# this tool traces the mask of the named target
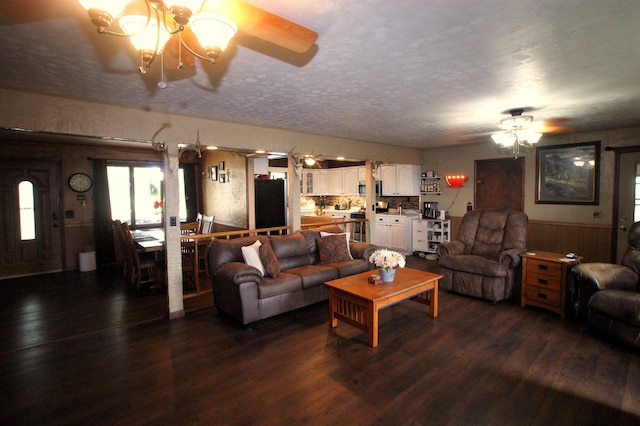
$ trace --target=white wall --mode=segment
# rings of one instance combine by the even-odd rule
[[[598,132],[580,133],[569,135],[543,136],[538,145],[545,146],[586,142],[601,141],[600,166],[600,188],[599,205],[571,205],[535,204],[536,157],[534,149],[524,149],[520,157],[525,157],[525,211],[531,220],[541,220],[555,222],[570,222],[592,224],[612,224],[612,216],[614,184],[613,179],[615,154],[611,151],[604,151],[607,146],[615,147],[640,145],[640,127]],[[425,150],[422,155],[424,170],[435,169],[440,175],[462,173],[467,174],[471,179],[459,190],[448,188],[444,182],[442,193],[437,200],[441,209],[446,209],[451,205],[449,211],[452,216],[461,216],[465,213],[467,201],[473,202],[474,186],[474,161],[484,159],[511,158],[512,153],[500,151],[487,136],[487,141],[475,144]],[[594,217],[595,210],[600,213],[599,217]]]

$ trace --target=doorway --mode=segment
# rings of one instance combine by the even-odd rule
[[[616,249],[616,263],[620,263],[628,245],[628,229],[634,222],[640,220],[640,191],[636,191],[640,181],[640,151],[630,152],[623,151],[619,153],[618,169],[617,202],[617,215],[614,217],[616,232],[614,233],[616,241],[615,245]]]
[[[13,159],[2,159],[0,163],[0,278],[29,275],[62,271],[62,234],[60,221],[61,207],[60,164],[54,161],[36,161]]]
[[[524,158],[521,157],[516,159],[512,158],[504,159],[475,160],[475,209],[489,209],[500,208],[524,211]]]

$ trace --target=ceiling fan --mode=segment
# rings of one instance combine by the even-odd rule
[[[135,46],[140,51],[144,67],[150,65],[166,44],[170,53],[179,55],[177,68],[194,65],[195,57],[213,63],[225,49],[228,42],[237,32],[263,40],[277,46],[299,54],[306,52],[315,44],[318,34],[312,30],[240,0],[5,0],[0,6],[0,22],[18,23],[38,21],[76,15],[82,11],[81,6],[86,9],[85,15],[96,25],[98,33],[124,36],[129,38],[136,45],[134,39],[149,31],[154,43],[153,48]],[[215,34],[211,34],[214,26],[227,35],[226,41],[213,40]],[[191,54],[182,55],[183,48]],[[206,43],[203,33],[209,33]]]
[[[501,113],[509,116],[500,120],[501,131],[490,132],[491,135],[502,132],[509,131],[527,130],[541,134],[562,133],[573,131],[576,127],[566,125],[572,120],[568,118],[561,118],[539,121],[534,121],[534,116],[524,113],[529,113],[536,110],[536,108],[530,107],[522,107],[505,110]]]
[[[566,132],[574,129],[574,127],[564,126],[569,120],[564,118],[545,121],[535,121],[533,116],[525,113],[533,110],[533,108],[515,108],[503,112],[503,114],[508,114],[508,116],[500,120],[500,126],[503,130],[489,132],[494,142],[502,148],[511,148],[516,159],[519,154],[520,147],[531,147],[537,143],[543,134]]]

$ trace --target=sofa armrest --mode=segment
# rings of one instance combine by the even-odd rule
[[[508,268],[513,269],[517,267],[521,262],[520,254],[525,252],[527,249],[519,248],[515,248],[511,249],[505,250],[501,252],[498,258],[498,262],[506,265]]]
[[[610,289],[627,290],[637,290],[639,277],[638,274],[631,269],[621,265],[605,263],[597,263],[582,263],[572,268],[572,272],[574,276],[582,281],[591,284],[594,290]]]
[[[350,242],[349,246],[351,254],[354,259],[363,259],[368,261],[370,256],[377,248],[375,245],[369,243],[359,242]]]
[[[255,281],[256,284],[260,284],[263,278],[262,273],[253,267],[241,262],[230,262],[221,265],[216,269],[215,274],[220,279],[238,284]]]
[[[465,246],[461,241],[456,240],[448,242],[444,242],[438,245],[436,252],[439,256],[446,255],[460,255],[464,253]]]

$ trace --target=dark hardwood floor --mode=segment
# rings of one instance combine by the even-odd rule
[[[322,424],[479,424],[494,425],[602,424],[640,424],[640,354],[592,335],[580,321],[561,320],[557,315],[536,309],[522,309],[516,299],[495,305],[441,291],[438,319],[428,317],[425,306],[408,300],[380,312],[380,347],[368,348],[365,334],[340,321],[336,330],[328,327],[328,303],[322,303],[258,323],[252,331],[245,331],[213,308],[199,309],[178,320],[167,321],[165,295],[152,292],[139,295],[129,294],[117,271],[100,271],[93,273],[68,273],[0,281],[4,302],[0,332],[1,424]],[[408,265],[432,270],[435,263],[412,257]]]

